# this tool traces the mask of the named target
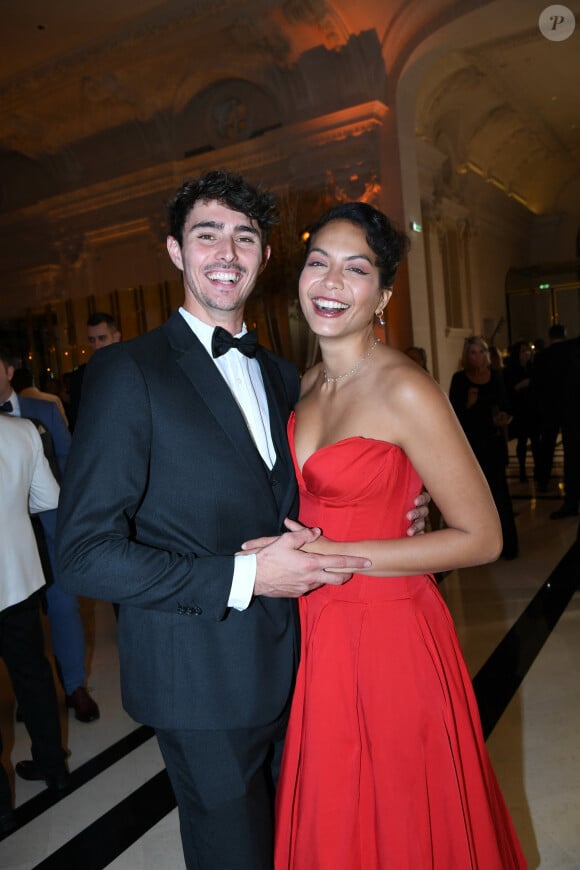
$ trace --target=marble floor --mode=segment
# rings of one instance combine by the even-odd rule
[[[510,463],[510,485],[520,538],[520,555],[517,560],[451,573],[443,579],[440,586],[455,620],[478,697],[488,748],[531,868],[546,870],[578,870],[580,866],[580,698],[578,675],[580,671],[580,557],[574,544],[578,528],[578,519],[549,520],[549,513],[560,505],[561,457],[558,453],[553,484],[546,494],[536,495],[533,482],[520,484],[513,459]],[[115,619],[111,605],[84,600],[82,604],[89,642],[90,675],[88,685],[102,712],[99,721],[81,724],[62,707],[62,723],[74,788],[63,799],[57,800],[40,784],[14,781],[18,829],[0,842],[0,867],[4,870],[180,870],[184,867],[179,838],[177,815],[157,745],[149,730],[134,723],[122,710],[119,690]],[[13,779],[13,763],[29,756],[29,742],[24,726],[14,721],[15,702],[4,667],[0,663],[0,723],[4,744],[3,760]]]

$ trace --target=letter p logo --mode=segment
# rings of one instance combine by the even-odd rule
[[[539,17],[539,27],[540,31],[544,37],[551,41],[561,41],[565,40],[571,36],[575,29],[575,17],[573,12],[568,8],[562,5],[552,5],[543,10]]]

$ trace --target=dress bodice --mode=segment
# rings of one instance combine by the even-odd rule
[[[300,470],[297,460],[294,445],[295,415],[291,414],[288,425],[288,436],[299,487],[300,503],[300,520],[304,525],[320,527],[326,537],[339,541],[349,541],[405,537],[410,524],[405,514],[413,508],[414,500],[421,490],[422,482],[402,449],[391,443],[357,436],[351,437],[321,448],[309,457]],[[316,595],[332,595],[379,598],[408,597],[411,578],[387,578],[384,582],[379,578],[356,575],[349,583],[340,588],[326,587],[316,591]]]
[[[405,516],[422,487],[421,481],[402,449],[391,443],[355,436],[321,448],[307,459],[302,470],[298,466],[294,446],[295,415],[291,414],[288,426],[289,440],[300,491],[301,522],[322,524],[323,533],[328,537],[345,540],[405,536],[409,523]]]

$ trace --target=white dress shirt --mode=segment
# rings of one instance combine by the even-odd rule
[[[33,423],[27,420],[12,419],[13,414],[1,413],[0,419],[0,611],[26,599],[35,591],[46,584],[29,514],[55,509],[58,503],[59,488],[45,457],[41,439]]]
[[[268,468],[272,469],[277,458],[271,435],[268,404],[259,364],[256,359],[247,357],[234,348],[217,358],[212,357],[211,345],[214,328],[194,316],[183,308],[179,308],[180,313],[202,344],[229,387],[239,407],[258,450]],[[256,574],[257,563],[255,554],[235,555],[234,572],[228,606],[241,611],[246,609],[252,597]],[[240,337],[248,331],[245,325],[236,337]]]

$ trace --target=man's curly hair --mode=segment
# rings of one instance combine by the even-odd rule
[[[167,205],[169,232],[181,246],[183,241],[183,231],[188,215],[198,201],[206,202],[216,200],[228,208],[239,212],[256,221],[261,231],[262,246],[267,245],[270,228],[279,222],[275,194],[258,186],[251,186],[240,174],[224,170],[213,170],[184,183]]]

